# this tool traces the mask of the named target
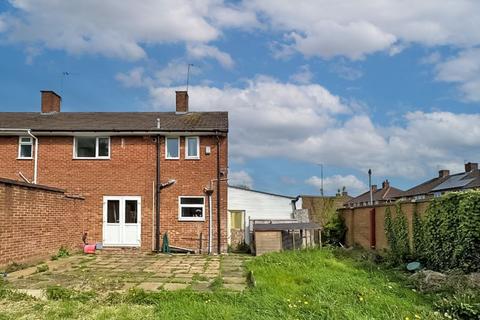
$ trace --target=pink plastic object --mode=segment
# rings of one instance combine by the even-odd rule
[[[96,245],[94,244],[92,245],[85,245],[84,248],[84,253],[89,254],[94,254],[96,249]]]

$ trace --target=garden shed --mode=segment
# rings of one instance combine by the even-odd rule
[[[320,226],[314,223],[303,223],[293,222],[291,223],[259,223],[253,225],[253,236],[254,244],[253,249],[256,255],[261,255],[268,252],[276,252],[286,250],[292,250],[299,249],[321,245]],[[315,239],[318,239],[316,243]]]

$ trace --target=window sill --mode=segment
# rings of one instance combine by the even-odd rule
[[[33,160],[33,157],[28,158],[24,157],[20,157],[22,158],[18,157],[17,156],[16,160]]]
[[[186,157],[185,160],[200,160],[200,157]]]
[[[180,160],[179,156],[178,158],[165,158],[165,160]]]
[[[75,157],[71,159],[74,160],[110,160],[110,157],[106,158],[102,157],[103,158],[91,157]]]
[[[205,222],[205,218],[178,218],[178,221],[181,222]]]

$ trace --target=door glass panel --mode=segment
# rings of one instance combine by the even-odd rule
[[[137,204],[138,204],[136,200],[126,200],[125,203],[125,223],[137,223],[138,213],[137,209]]]
[[[120,205],[119,200],[108,200],[107,205],[107,223],[119,223],[120,219],[120,212],[119,214]]]
[[[243,230],[243,222],[242,224],[243,212],[241,211],[235,211],[231,212],[231,228],[234,229],[238,229]]]

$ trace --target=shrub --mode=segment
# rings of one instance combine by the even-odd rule
[[[344,242],[345,236],[347,229],[343,220],[336,212],[335,214],[331,216],[327,223],[324,226],[322,232],[322,241],[326,244],[337,245]]]
[[[412,255],[414,259],[423,260],[424,246],[423,247],[424,239],[423,223],[419,214],[416,207],[414,208],[412,226],[413,231],[412,244]]]
[[[458,268],[466,272],[471,272],[480,271],[480,191],[469,191],[467,192],[461,192],[451,193],[435,199],[430,203],[425,220],[423,224],[423,235],[422,248],[424,252],[423,256],[427,267],[437,270],[445,270]]]

